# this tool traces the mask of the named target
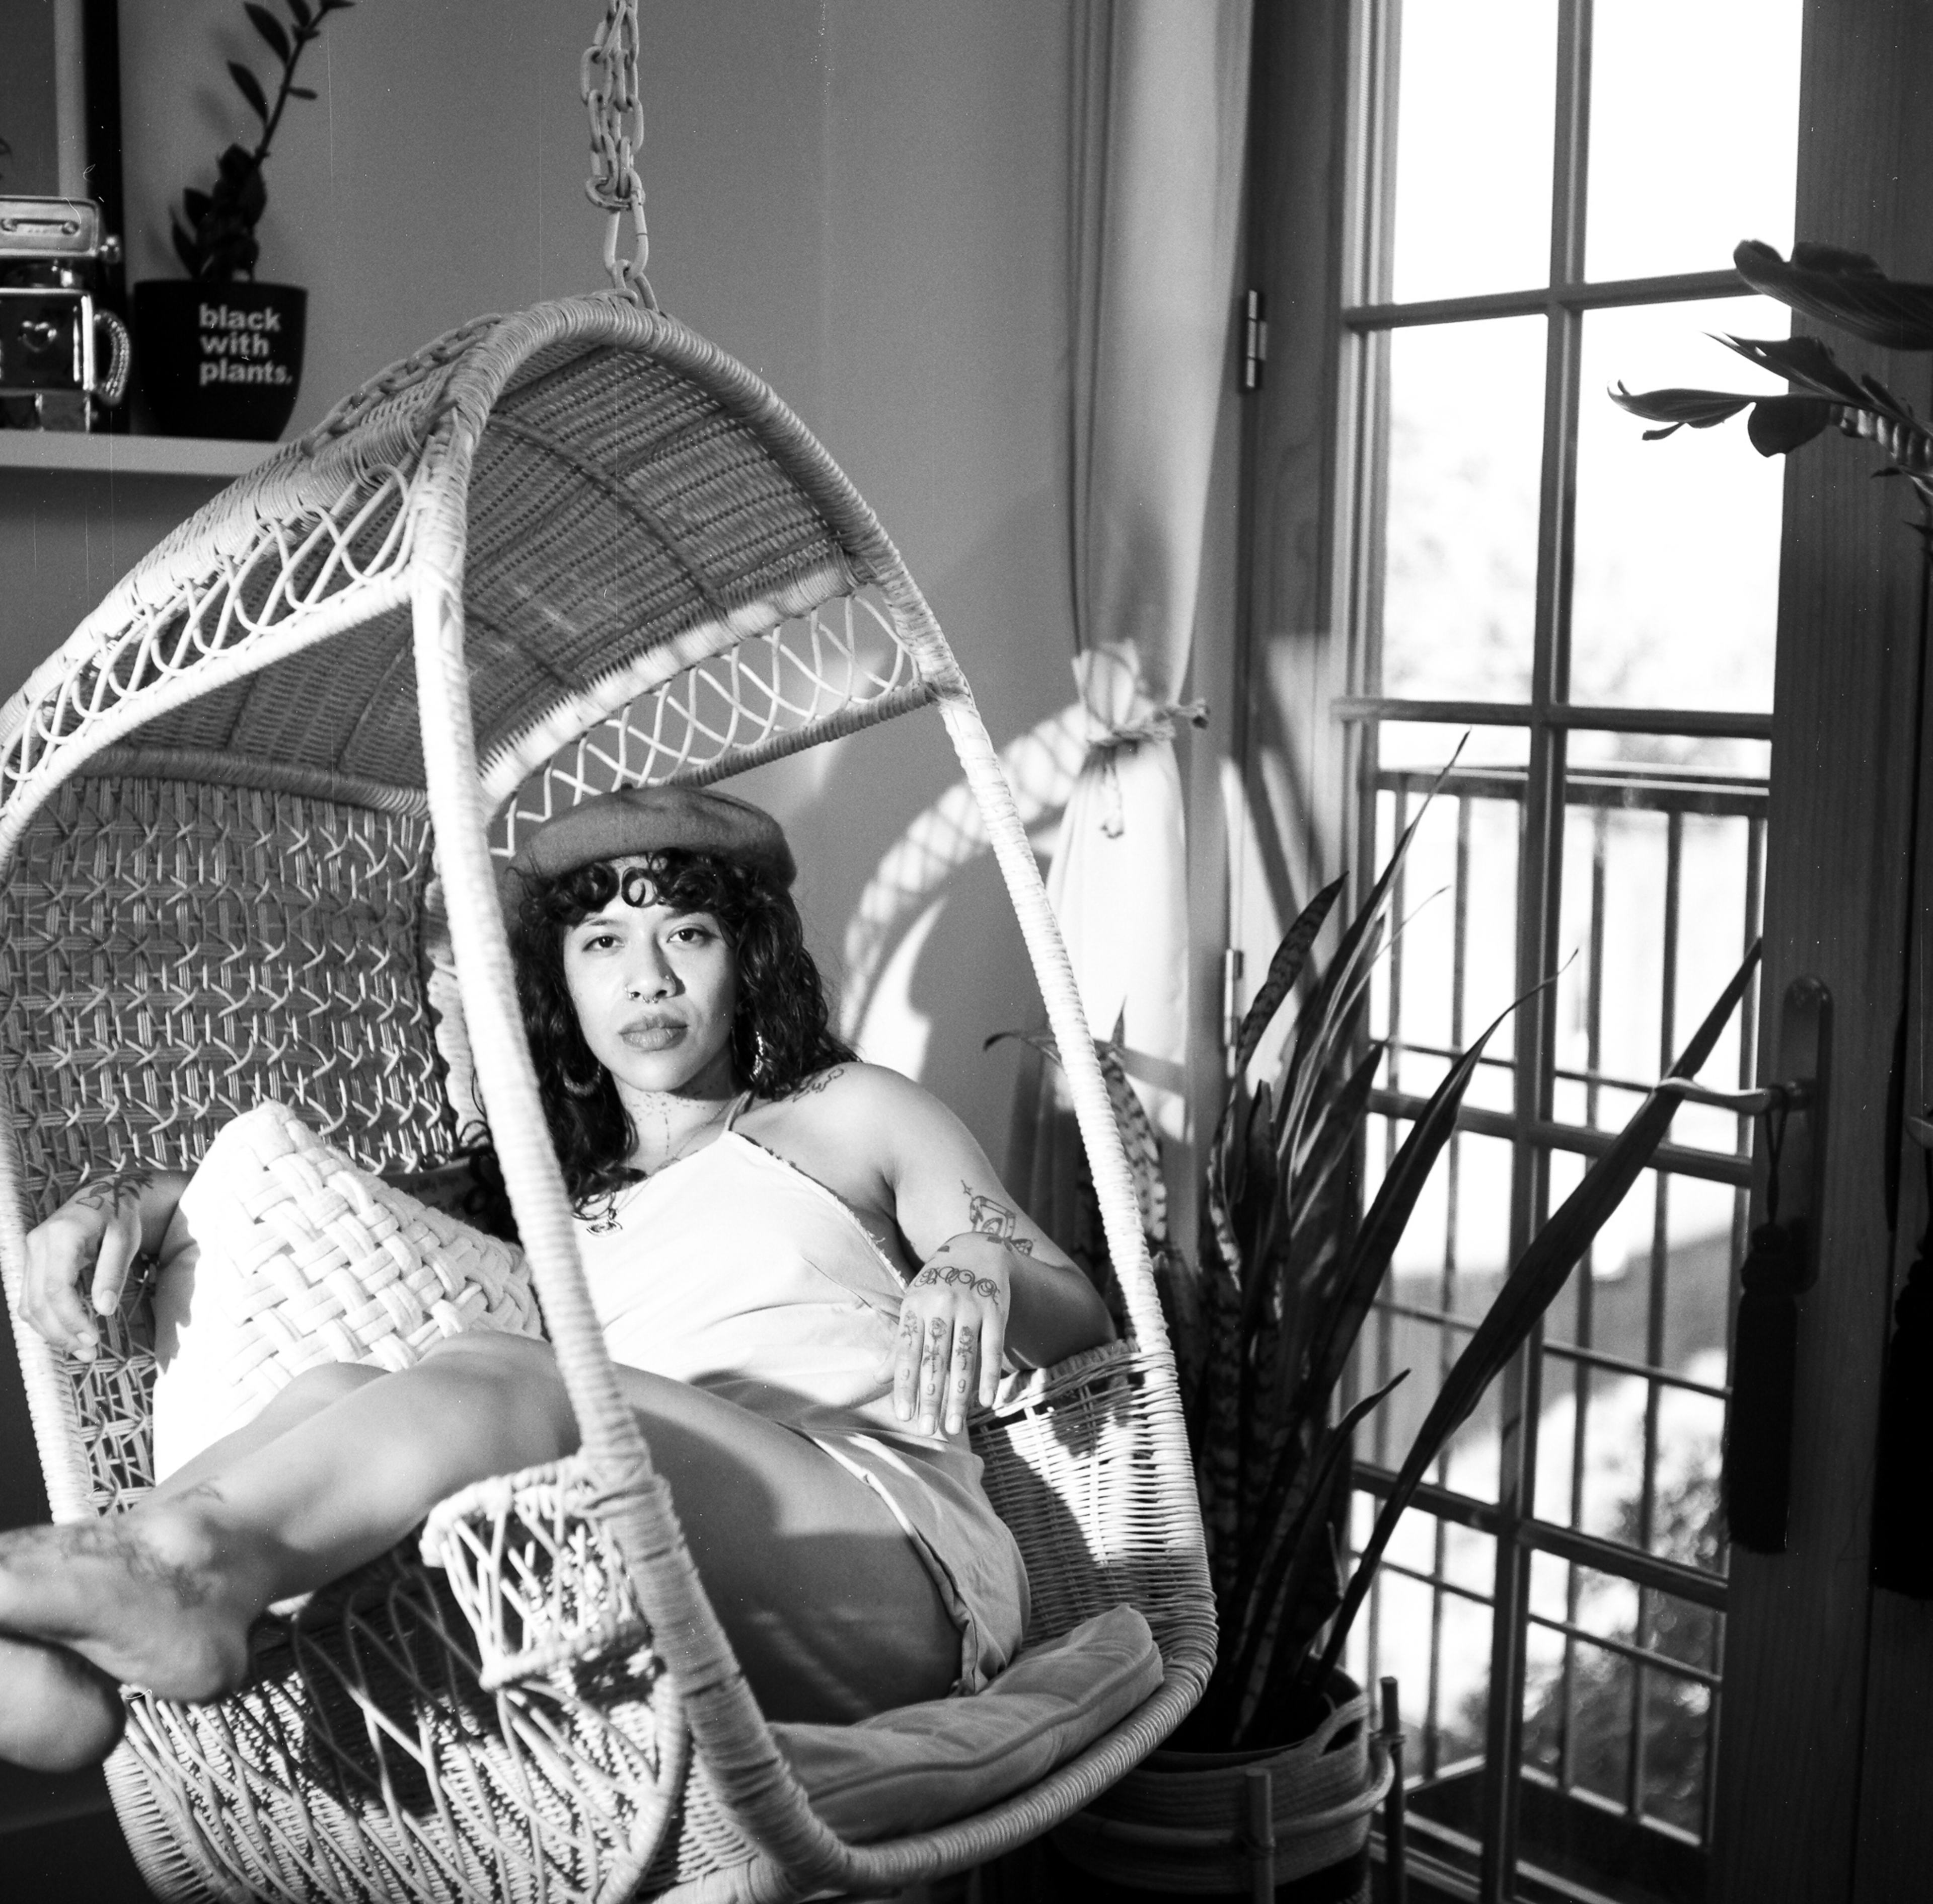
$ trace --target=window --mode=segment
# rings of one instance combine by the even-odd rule
[[[1371,1182],[1453,1056],[1501,1009],[1559,972],[1499,1035],[1363,1341],[1360,1382],[1411,1374],[1359,1439],[1359,1539],[1441,1378],[1518,1252],[1661,1074],[1757,934],[1761,909],[1782,473],[1733,430],[1653,444],[1605,396],[1610,384],[1774,387],[1701,335],[1785,335],[1786,311],[1746,293],[1727,263],[1739,238],[1792,242],[1801,8],[1782,0],[1334,0],[1326,77],[1321,32],[1303,20],[1281,67],[1314,65],[1269,110],[1320,113],[1322,78],[1348,103],[1339,170],[1325,173],[1308,131],[1279,134],[1260,195],[1303,269],[1287,325],[1279,287],[1272,376],[1298,380],[1257,493],[1257,666],[1279,684],[1251,745],[1264,808],[1335,761],[1343,805],[1305,795],[1310,832],[1348,847],[1358,872],[1379,862],[1461,741],[1407,868],[1372,1028],[1386,1042],[1369,1160]],[[1721,1726],[1727,1562],[1715,1510],[1734,1280],[1745,1237],[1751,1128],[1730,1113],[1691,1107],[1516,1365],[1460,1434],[1399,1532],[1352,1644],[1351,1672],[1400,1679],[1419,1865],[1453,1894],[1577,1899],[1702,1899]],[[1297,417],[1331,459],[1303,535],[1288,492]],[[1703,1075],[1748,1083],[1757,1035],[1750,1006]],[[1314,681],[1318,714],[1347,745],[1287,732],[1283,696]],[[1324,655],[1297,633],[1297,591],[1324,600]],[[1255,858],[1288,886],[1297,851],[1264,838]],[[1337,371],[1325,390],[1299,361],[1312,341]],[[1327,272],[1328,332],[1309,314]]]

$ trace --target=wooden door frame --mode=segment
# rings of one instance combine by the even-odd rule
[[[1766,885],[1766,999],[1802,973],[1823,978],[1838,1004],[1818,1285],[1802,1298],[1789,1551],[1776,1557],[1734,1553],[1725,1662],[1728,1724],[1721,1746],[1712,1897],[1719,1904],[1906,1898],[1925,1885],[1933,1862],[1933,1809],[1926,1803],[1933,1740],[1933,1624],[1926,1610],[1870,1586],[1874,1442],[1895,1265],[1917,1232],[1916,1194],[1905,1200],[1898,1238],[1888,1232],[1883,1193],[1888,1081],[1904,970],[1905,876],[1921,568],[1899,485],[1871,482],[1874,454],[1829,440],[1796,454],[1787,471]],[[1896,277],[1933,279],[1933,11],[1916,0],[1808,0],[1805,26],[1796,235],[1871,253]],[[1841,360],[1923,402],[1928,359],[1871,350],[1804,321],[1831,341]],[[1775,1013],[1765,1012],[1760,1075],[1775,1075]]]

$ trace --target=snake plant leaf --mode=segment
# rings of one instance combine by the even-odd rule
[[[1345,883],[1339,877],[1321,890],[1298,916],[1273,955],[1263,983],[1244,1015],[1238,1034],[1234,1066],[1237,1076],[1245,1069],[1276,1013],[1296,983],[1311,947]]]
[[[1334,1668],[1381,1555],[1421,1481],[1494,1379],[1524,1343],[1598,1232],[1637,1179],[1664,1136],[1682,1099],[1655,1089],[1563,1204],[1543,1226],[1511,1271],[1465,1349],[1453,1364],[1380,1511],[1346,1590],[1312,1683],[1321,1685]],[[1704,1064],[1743,995],[1759,959],[1760,947],[1756,942],[1667,1075],[1690,1078]]]
[[[1463,1101],[1491,1039],[1505,1021],[1541,986],[1505,1007],[1452,1066],[1417,1117],[1390,1164],[1358,1232],[1344,1278],[1342,1298],[1331,1307],[1312,1350],[1307,1374],[1312,1393],[1327,1394],[1339,1379],[1362,1325],[1423,1189],[1441,1153],[1454,1135]]]
[[[1734,266],[1751,288],[1872,344],[1891,350],[1933,350],[1933,285],[1893,281],[1880,271],[1875,260],[1864,254],[1822,245],[1796,244],[1789,262],[1760,241],[1747,240],[1735,248]]]
[[[1252,1709],[1261,1688],[1255,1683],[1259,1673],[1266,1674],[1276,1621],[1307,1593],[1309,1575],[1328,1557],[1323,1542],[1309,1538],[1324,1531],[1333,1484],[1348,1458],[1355,1428],[1408,1377],[1405,1369],[1378,1391],[1357,1400],[1326,1433],[1300,1480],[1302,1499],[1286,1510],[1282,1536],[1274,1545],[1258,1585],[1251,1581],[1246,1595],[1238,1582],[1235,1598],[1241,1625],[1229,1678],[1244,1707]]]

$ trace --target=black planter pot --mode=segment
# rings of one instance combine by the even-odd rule
[[[1051,1851],[1078,1872],[1079,1879],[1061,1885],[1068,1904],[1134,1904],[1138,1896],[1248,1898],[1271,1894],[1282,1904],[1367,1904],[1370,1815],[1385,1794],[1391,1773],[1380,1743],[1372,1752],[1367,1702],[1354,1683],[1339,1671],[1330,1680],[1322,1715],[1306,1737],[1293,1743],[1234,1753],[1161,1749],[1051,1833]]]
[[[305,324],[306,291],[296,287],[244,281],[211,284],[196,279],[140,282],[134,287],[134,371],[143,396],[159,429],[170,435],[272,441],[281,436],[292,414],[299,391]]]

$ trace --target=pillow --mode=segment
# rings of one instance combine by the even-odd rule
[[[928,1828],[977,1812],[1043,1777],[1128,1716],[1157,1690],[1164,1677],[1161,1658],[1146,1621],[1137,1609],[1123,1605],[1092,1617],[1056,1640],[1028,1649],[980,1693],[903,1707],[852,1725],[777,1723],[773,1734],[822,1821],[848,1841],[861,1843]]]
[[[231,1122],[219,1133],[187,1188],[164,1244],[153,1297],[158,1376],[153,1409],[155,1475],[161,1480],[218,1439],[245,1424],[298,1373],[326,1362],[368,1362],[392,1371],[412,1365],[434,1341],[473,1328],[543,1334],[528,1268],[517,1249],[421,1202],[357,1167],[307,1129],[284,1105],[268,1102]]]

